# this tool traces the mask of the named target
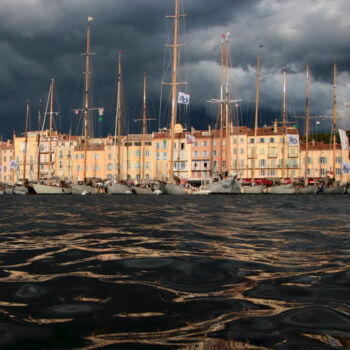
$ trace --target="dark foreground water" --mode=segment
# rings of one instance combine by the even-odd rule
[[[309,349],[350,349],[350,196],[255,196],[36,196],[0,196],[0,349]]]

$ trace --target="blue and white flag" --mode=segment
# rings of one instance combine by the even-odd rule
[[[287,135],[289,146],[297,146],[299,143],[298,135],[294,135],[288,134]]]
[[[349,145],[349,141],[345,130],[341,129],[338,129],[341,143],[341,146],[342,150],[348,150],[350,149]]]
[[[15,169],[15,171],[18,167],[18,163],[16,161],[12,160],[10,164],[10,169]]]
[[[179,92],[178,101],[179,104],[187,104],[185,105],[189,104],[190,99],[190,95],[182,92]]]
[[[342,174],[350,174],[350,163],[346,162],[343,162],[342,165]]]

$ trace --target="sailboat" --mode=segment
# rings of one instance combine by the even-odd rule
[[[172,77],[171,88],[171,115],[170,138],[170,158],[168,168],[168,183],[160,183],[160,190],[165,194],[177,195],[181,195],[186,194],[185,189],[181,184],[176,183],[174,176],[174,148],[175,128],[175,124],[177,109],[177,85],[179,84],[177,81],[177,74],[178,52],[178,48],[182,45],[178,43],[179,21],[180,16],[184,16],[179,13],[179,9],[178,0],[175,0],[175,15],[170,17],[174,18],[174,38],[172,47],[173,47]]]
[[[263,185],[257,185],[254,183],[255,179],[255,169],[257,158],[257,149],[256,145],[257,141],[258,119],[259,96],[259,84],[260,62],[260,56],[258,53],[257,60],[257,72],[256,93],[255,115],[254,140],[254,150],[253,165],[252,176],[251,185],[249,186],[244,186],[242,187],[243,193],[248,194],[260,194],[265,192],[263,192],[264,190]],[[259,49],[262,47],[260,44]]]
[[[316,194],[317,189],[316,185],[309,186],[308,182],[308,158],[309,136],[309,116],[310,118],[309,109],[309,63],[307,63],[306,70],[306,99],[305,120],[305,132],[306,136],[305,151],[305,168],[304,183],[304,187],[296,187],[295,190],[295,194]]]
[[[90,56],[92,55],[90,51],[90,23],[93,19],[92,17],[88,17],[87,36],[87,48],[86,55],[85,78],[85,87],[84,106],[81,110],[84,114],[84,130],[85,128],[84,137],[84,154],[83,177],[83,184],[70,184],[72,194],[97,194],[97,189],[87,184],[87,179],[86,175],[87,167],[87,159],[88,137],[88,133],[89,111],[95,108],[90,108],[89,99],[89,85],[90,63]]]
[[[203,188],[210,194],[238,194],[242,193],[242,188],[237,179],[238,174],[234,174],[233,176],[229,176],[230,160],[229,156],[230,150],[230,144],[229,139],[230,135],[229,106],[230,103],[236,103],[241,100],[229,100],[228,79],[229,44],[229,33],[223,35],[221,43],[221,79],[220,100],[213,99],[208,102],[220,103],[220,134],[219,157],[219,178],[212,178],[211,181]],[[225,108],[225,163],[226,171],[223,171],[223,162],[222,160],[223,128],[224,106]],[[223,77],[223,69],[224,47],[225,45],[226,71],[225,96],[224,98]],[[226,178],[224,175],[226,173]]]
[[[120,183],[121,177],[121,116],[121,56],[122,52],[119,52],[118,67],[118,81],[117,104],[116,112],[115,129],[113,151],[113,182],[107,186],[107,194],[130,194],[132,193],[131,189],[127,186]],[[116,145],[117,147],[117,176],[115,176],[116,160]]]
[[[282,170],[281,185],[274,186],[270,187],[267,188],[267,193],[276,194],[293,194],[295,193],[295,189],[293,185],[291,184],[285,184],[285,175],[284,177],[285,169],[285,165],[286,143],[286,69],[284,66],[283,73],[283,86],[284,90],[283,95],[283,109],[282,132]]]
[[[152,189],[149,185],[145,183],[145,160],[146,132],[146,124],[147,120],[153,120],[148,118],[147,117],[146,94],[146,72],[144,72],[143,96],[143,115],[142,119],[137,119],[134,121],[142,121],[142,151],[141,174],[141,183],[137,184],[139,185],[132,188],[133,193],[138,194],[146,195],[151,194],[153,193]]]
[[[53,111],[53,106],[54,84],[54,78],[51,81],[49,93],[48,98],[50,102],[50,116],[49,139],[49,174],[50,178],[47,183],[39,183],[40,179],[40,175],[39,164],[38,167],[38,183],[33,184],[33,188],[36,194],[71,194],[71,189],[67,186],[63,186],[63,184],[52,181],[53,170],[52,168],[53,164],[52,155],[52,137]],[[38,148],[37,155],[38,163],[40,163],[40,143],[38,143]]]
[[[323,187],[321,191],[317,192],[319,193],[326,194],[344,194],[346,191],[346,187],[343,185],[339,185],[335,183],[336,167],[335,169],[336,163],[336,121],[337,123],[336,116],[336,63],[334,63],[334,77],[333,98],[333,115],[332,132],[333,136],[332,140],[333,158],[333,175],[334,183],[331,185],[327,187]]]

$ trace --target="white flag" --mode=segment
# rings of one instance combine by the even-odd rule
[[[179,92],[178,101],[179,104],[187,104],[185,105],[189,104],[190,99],[190,95],[187,94],[182,92]]]
[[[100,108],[98,109],[99,113],[99,116],[103,116],[104,112],[104,108]]]
[[[195,142],[195,136],[194,136],[190,134],[186,134],[186,142],[187,144],[191,144]]]
[[[346,162],[343,162],[342,165],[342,174],[350,174],[350,163]]]
[[[343,150],[348,150],[350,149],[349,146],[349,141],[346,133],[345,130],[339,129],[338,128],[341,144],[342,151]]]
[[[94,18],[89,16],[88,18],[88,22],[90,22],[94,20]]]
[[[297,146],[299,144],[298,135],[294,135],[288,134],[287,135],[289,146]]]
[[[12,160],[10,164],[10,169],[15,169],[15,171],[18,167],[18,163],[16,161]]]

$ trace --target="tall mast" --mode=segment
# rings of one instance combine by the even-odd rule
[[[41,132],[40,134],[41,128],[41,105],[42,101],[40,99],[40,102],[38,112],[38,132],[37,149],[37,156],[38,154],[37,163],[37,180],[39,183],[40,179],[40,160],[41,162],[40,155],[41,157],[40,148],[40,140]]]
[[[88,133],[88,124],[89,102],[89,69],[90,47],[90,18],[88,19],[87,34],[87,43],[86,60],[85,81],[85,94],[84,115],[85,132],[84,135],[84,163],[83,178],[84,183],[86,183],[86,177],[87,155]]]
[[[228,69],[229,49],[229,37],[230,33],[227,33],[226,36],[226,72],[225,93],[225,119],[226,119],[225,123],[226,127],[225,132],[225,162],[225,168],[228,175],[229,169],[229,134],[230,130],[229,119],[229,99],[228,78]]]
[[[171,117],[171,132],[170,153],[169,176],[169,181],[173,183],[173,158],[174,136],[174,132],[176,113],[176,95],[177,73],[177,59],[178,37],[178,21],[179,17],[178,8],[178,0],[175,0],[175,13],[174,20],[175,18],[174,32],[173,55],[173,61],[172,84],[172,94]]]
[[[141,179],[144,180],[145,172],[145,152],[146,124],[146,112],[147,114],[146,105],[146,72],[144,72],[144,85],[143,104],[143,117],[142,140],[142,168]]]
[[[282,145],[282,175],[281,182],[284,183],[285,162],[285,146],[286,126],[286,79],[286,67],[284,67],[283,72],[283,111],[282,130],[282,136],[283,140]]]
[[[26,118],[25,135],[25,140],[24,157],[24,162],[23,179],[23,183],[25,182],[26,178],[26,164],[27,152],[28,134],[28,124],[30,109],[29,100],[27,101],[26,112]]]
[[[306,102],[305,123],[306,142],[305,153],[305,177],[304,175],[305,187],[309,186],[308,185],[308,158],[309,138],[309,116],[310,118],[309,110],[309,63],[307,63],[306,68]]]
[[[257,61],[257,73],[256,88],[256,92],[255,111],[255,119],[254,138],[254,150],[253,165],[252,182],[254,182],[255,176],[255,171],[257,156],[256,152],[257,150],[256,144],[257,142],[258,119],[259,96],[259,81],[260,61],[260,56],[258,52]],[[261,47],[260,45],[259,48]]]
[[[333,98],[333,125],[332,129],[333,135],[333,176],[334,180],[336,177],[335,170],[335,165],[336,147],[336,63],[334,63],[334,86],[333,93],[334,91]]]
[[[222,36],[221,47],[221,76],[220,97],[220,136],[219,157],[219,175],[221,176],[223,172],[222,163],[222,153],[223,149],[222,145],[223,141],[223,120],[224,106],[223,101],[224,103],[223,96],[223,85],[224,75],[223,71],[224,71],[223,67],[224,63],[224,47],[225,43],[224,41],[225,35]]]
[[[49,175],[52,176],[52,149],[51,151],[52,143],[52,130],[53,112],[53,99],[54,79],[51,80],[50,95],[50,120],[49,139]]]

